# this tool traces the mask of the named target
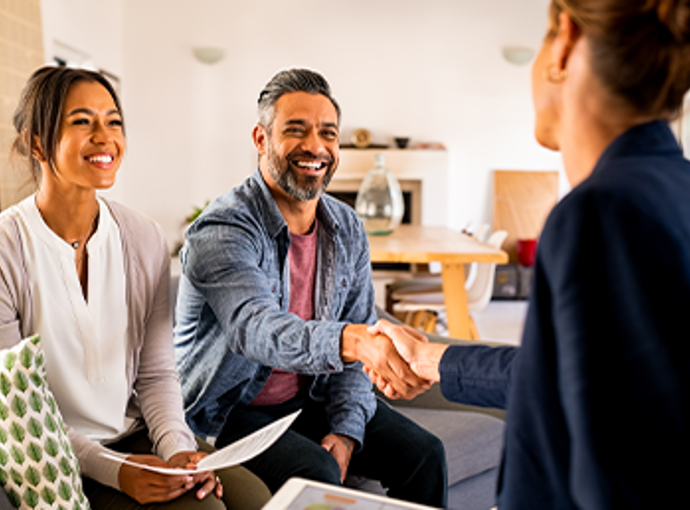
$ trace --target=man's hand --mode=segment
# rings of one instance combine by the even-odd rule
[[[334,457],[337,462],[341,472],[341,483],[343,483],[346,475],[351,457],[355,444],[353,440],[344,436],[336,434],[329,434],[321,440],[321,446],[329,452]]]
[[[341,354],[343,361],[348,362],[361,361],[368,370],[376,373],[380,378],[386,382],[399,398],[410,399],[426,390],[430,387],[430,382],[416,375],[397,351],[390,338],[382,334],[371,333],[366,325],[353,325],[346,325],[342,332],[341,345]]]
[[[427,338],[417,330],[406,325],[398,326],[384,320],[380,320],[368,329],[371,334],[382,334],[391,339],[400,355],[409,365],[412,370],[421,378],[433,382],[440,382],[439,363],[448,346],[444,344],[429,343]],[[398,394],[397,390],[389,384],[385,377],[376,370],[367,369],[366,371],[371,379],[388,398],[399,398],[405,396]]]

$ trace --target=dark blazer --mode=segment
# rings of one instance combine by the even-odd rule
[[[461,348],[451,349],[441,365],[443,394],[469,402],[483,396],[481,387],[475,396],[463,384],[464,376],[474,382],[483,376],[496,388],[510,380],[505,447],[499,491],[499,509],[630,509],[687,508],[688,460],[690,456],[690,168],[666,122],[654,122],[633,128],[616,139],[604,153],[590,176],[556,206],[546,223],[539,243],[534,281],[522,345],[513,363],[505,359],[506,351],[468,352],[468,356],[485,358],[469,364],[470,369],[461,378],[447,365],[463,357]],[[443,380],[450,373],[453,385]]]

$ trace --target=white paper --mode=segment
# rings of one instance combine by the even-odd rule
[[[164,474],[175,475],[192,474],[200,472],[214,471],[242,463],[260,454],[273,444],[290,426],[301,411],[299,410],[270,424],[235,442],[205,457],[197,464],[197,468],[192,470],[188,469],[167,468],[132,462],[107,453],[102,453],[103,456],[140,468]]]

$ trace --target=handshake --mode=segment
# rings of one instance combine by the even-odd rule
[[[388,397],[410,399],[427,390],[432,383],[440,381],[439,364],[444,353],[448,346],[444,344],[430,343],[422,333],[406,325],[395,325],[385,320],[379,320],[374,326],[358,325],[347,325],[343,331],[341,355],[344,361],[361,361],[370,380]]]

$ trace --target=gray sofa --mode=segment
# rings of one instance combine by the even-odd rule
[[[503,410],[477,408],[448,402],[442,396],[438,385],[434,385],[430,390],[410,401],[395,401],[390,403],[400,412],[439,437],[443,442],[446,452],[448,469],[449,501],[448,509],[453,510],[487,510],[495,504],[496,481],[502,448],[504,421]],[[347,484],[372,492],[383,493],[381,485],[374,481],[350,478]],[[430,341],[461,344],[477,344],[475,342],[450,339],[429,334]],[[0,510],[12,510],[13,508],[4,491],[0,490]],[[377,309],[379,316],[395,322],[399,322],[383,310]],[[171,292],[174,304],[176,295],[177,280],[173,279]]]
[[[440,438],[444,445],[447,457],[449,494],[448,510],[487,510],[495,505],[495,499],[498,468],[501,457],[504,427],[504,412],[500,410],[474,407],[448,402],[442,395],[438,385],[434,385],[430,390],[410,401],[399,400],[389,403],[396,409]],[[384,492],[380,484],[371,480],[349,478],[346,483],[351,486],[372,492],[383,494]],[[476,342],[450,339],[435,335],[427,335],[431,341],[460,344],[476,344]],[[173,276],[171,284],[171,303],[175,303],[179,276]],[[378,316],[397,323],[399,321],[382,309],[377,307]]]
[[[448,508],[452,510],[487,510],[495,505],[495,500],[497,477],[502,450],[505,412],[501,410],[468,406],[449,402],[442,395],[438,384],[434,384],[430,390],[410,401],[398,400],[389,403],[397,410],[434,434],[441,439],[445,447],[447,460],[449,493]],[[349,480],[349,485],[373,492],[383,493],[380,484],[369,480]],[[476,345],[476,342],[451,339],[434,335],[427,335],[431,341],[446,343]],[[394,322],[399,322],[381,309],[377,309],[378,316]]]

